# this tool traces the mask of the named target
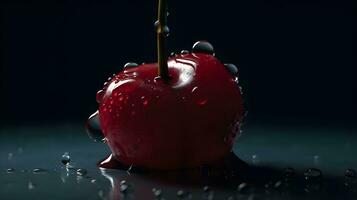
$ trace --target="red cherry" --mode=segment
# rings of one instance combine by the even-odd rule
[[[99,111],[100,125],[114,158],[124,165],[155,169],[173,169],[194,167],[215,162],[226,156],[231,152],[234,139],[239,132],[239,125],[243,115],[243,104],[240,90],[235,81],[235,77],[231,75],[221,62],[210,54],[196,53],[189,54],[185,53],[169,59],[168,64],[170,79],[168,83],[157,77],[157,64],[145,64],[135,67],[126,68],[111,79],[104,89],[100,101]]]
[[[165,49],[165,38],[168,34],[166,4],[166,0],[159,0],[159,7],[158,20],[155,24],[157,33],[158,63],[144,64],[139,66],[135,63],[126,64],[123,71],[115,75],[106,82],[103,89],[98,92],[96,100],[99,104],[99,110],[88,119],[87,130],[91,138],[97,141],[107,142],[112,152],[111,156],[100,164],[104,167],[133,166],[137,168],[156,169],[174,169],[199,167],[203,165],[215,165],[229,156],[232,150],[234,138],[240,133],[240,125],[243,115],[243,102],[237,76],[238,70],[234,64],[224,65],[214,57],[214,48],[210,43],[203,41],[195,43],[191,53],[185,50],[179,55],[173,54],[167,59]]]

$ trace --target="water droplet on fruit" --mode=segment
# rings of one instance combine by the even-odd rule
[[[191,53],[187,50],[182,50],[181,53],[181,54],[185,55],[183,54],[188,54]]]
[[[68,152],[66,152],[62,155],[61,160],[62,164],[67,165],[70,163],[71,159]]]
[[[304,174],[305,180],[310,181],[319,181],[322,177],[322,173],[319,169],[313,168],[307,168],[309,169],[305,170]]]
[[[101,103],[102,99],[103,99],[104,91],[103,90],[99,90],[96,95],[96,99],[97,103]]]
[[[100,125],[99,116],[99,112],[97,111],[91,115],[88,119],[86,125],[86,129],[88,136],[92,139],[97,142],[102,142],[104,138],[104,136],[101,129]]]
[[[204,53],[214,55],[215,53],[214,48],[209,42],[205,41],[199,41],[195,43],[192,48],[192,52],[195,53]]]
[[[175,57],[177,54],[175,52],[171,52],[170,55],[170,57]]]
[[[149,102],[147,101],[149,100],[144,100],[143,103],[144,106],[147,106]]]
[[[196,103],[201,106],[202,106],[206,105],[208,100],[206,99],[201,99],[203,100],[200,100]]]
[[[238,74],[238,69],[236,65],[232,64],[224,64],[224,65],[228,71],[229,71],[231,75],[235,75],[234,76]]]
[[[191,92],[193,93],[199,88],[197,86],[193,88]]]
[[[124,69],[133,68],[138,66],[138,64],[133,62],[129,62],[125,64],[123,68]]]
[[[85,176],[87,174],[87,170],[85,169],[79,168],[78,170],[77,168],[76,174],[80,176]]]

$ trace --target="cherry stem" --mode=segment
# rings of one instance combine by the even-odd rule
[[[169,78],[167,60],[166,43],[165,39],[167,34],[168,29],[167,24],[167,1],[165,0],[159,0],[158,11],[158,18],[156,30],[157,36],[157,45],[158,65],[158,76],[165,80],[168,80]]]

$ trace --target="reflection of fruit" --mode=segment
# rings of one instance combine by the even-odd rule
[[[123,71],[113,76],[97,94],[97,100],[99,104],[99,112],[91,116],[89,120],[91,125],[100,121],[100,127],[113,154],[113,158],[125,165],[154,169],[173,169],[198,166],[217,162],[231,152],[234,138],[239,132],[239,125],[243,115],[243,103],[236,76],[238,71],[235,66],[231,64],[224,66],[219,60],[214,57],[214,51],[211,44],[203,41],[195,43],[191,53],[185,51],[168,59],[164,55],[162,49],[162,30],[165,24],[157,23],[159,55],[159,63],[145,64],[138,66],[134,63],[127,64]],[[97,140],[101,139],[97,131],[89,130],[90,133],[97,133],[90,136]]]

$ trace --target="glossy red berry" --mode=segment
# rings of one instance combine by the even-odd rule
[[[169,81],[165,81],[157,77],[158,67],[156,63],[137,66],[132,64],[126,66],[123,71],[114,76],[97,96],[99,103],[99,113],[100,127],[113,154],[113,158],[125,165],[153,169],[172,169],[196,167],[205,164],[214,163],[231,153],[234,139],[240,133],[240,122],[243,116],[243,103],[240,89],[237,82],[235,66],[229,65],[228,69],[215,57],[213,47],[207,42],[194,44],[193,53],[186,53],[168,58]],[[100,140],[97,133],[93,138]],[[91,121],[99,120],[92,116]],[[233,76],[230,72],[234,72]]]

